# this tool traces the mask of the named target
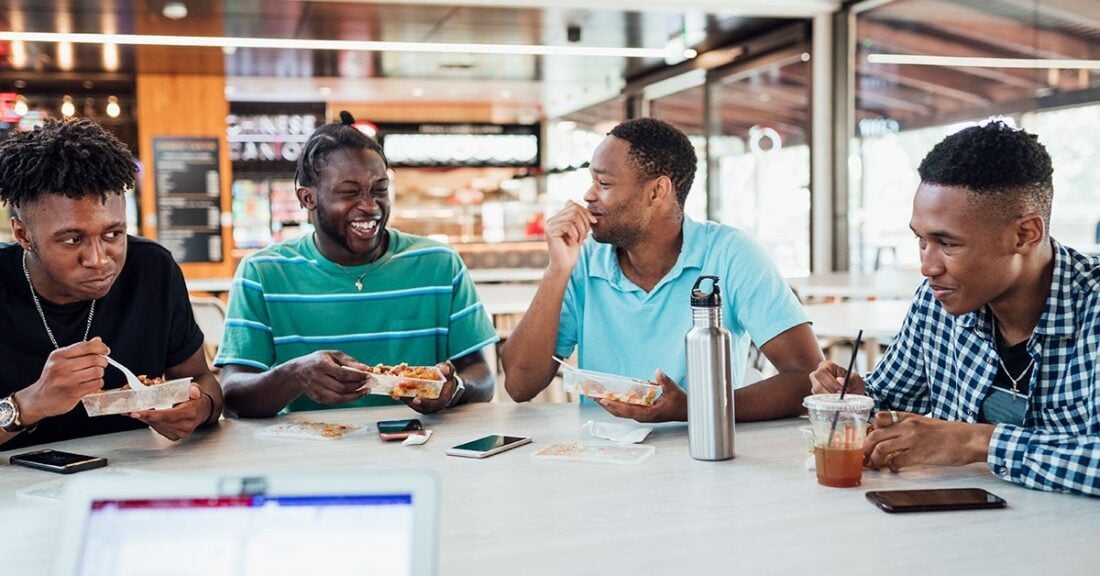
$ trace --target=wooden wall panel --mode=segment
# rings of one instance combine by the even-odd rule
[[[142,46],[136,49],[136,108],[140,157],[143,167],[140,196],[142,232],[151,238],[157,238],[157,222],[152,138],[162,136],[216,136],[220,141],[221,209],[224,214],[231,214],[231,192],[232,170],[226,138],[226,118],[229,108],[225,95],[224,56],[220,49],[204,49]],[[199,20],[172,22],[150,11],[138,16],[137,28],[140,33],[222,35],[221,25]],[[231,254],[233,247],[231,226],[222,226],[223,259],[222,263],[182,263],[182,267],[187,278],[229,277],[233,275],[236,266]]]

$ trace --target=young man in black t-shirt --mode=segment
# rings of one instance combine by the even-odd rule
[[[134,184],[135,168],[133,157],[123,144],[94,123],[85,121],[48,122],[42,128],[10,137],[0,145],[0,200],[13,208],[12,229],[17,243],[0,248],[0,365],[5,366],[0,382],[0,450],[149,426],[172,441],[184,438],[201,425],[216,422],[222,410],[222,389],[208,368],[202,347],[203,337],[193,318],[183,276],[170,254],[156,243],[127,236],[124,189]],[[107,367],[106,354],[137,373],[168,378],[193,377],[188,400],[168,409],[89,418],[80,401],[87,394],[124,385],[122,373]]]

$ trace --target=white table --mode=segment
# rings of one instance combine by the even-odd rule
[[[863,330],[864,338],[887,342],[891,341],[897,334],[911,305],[909,300],[882,300],[864,301],[855,300],[851,301],[828,303],[813,303],[805,305],[804,309],[812,322],[816,335],[821,338],[843,338],[854,340],[858,331]]]
[[[870,274],[862,274],[851,272],[842,272],[814,274],[807,277],[787,278],[788,282],[803,301],[830,299],[911,299],[923,280],[919,270],[899,269],[889,269]]]
[[[871,574],[1088,574],[1100,567],[1100,500],[1034,491],[997,480],[984,465],[911,470],[900,474],[865,472],[862,489],[837,489],[818,486],[813,473],[804,470],[805,446],[796,428],[806,422],[798,419],[737,426],[737,459],[717,463],[693,461],[688,455],[684,425],[659,426],[647,441],[657,452],[640,465],[624,466],[531,461],[530,455],[543,445],[579,438],[581,423],[590,418],[610,418],[597,408],[580,408],[575,404],[483,404],[462,407],[442,416],[421,418],[436,434],[421,448],[382,443],[374,436],[330,442],[256,438],[255,432],[273,421],[225,421],[219,428],[175,445],[144,430],[59,443],[54,447],[107,457],[113,466],[169,473],[185,470],[268,471],[307,468],[311,470],[413,468],[434,469],[442,483],[440,574],[447,576],[601,574]],[[0,543],[5,576],[38,575],[45,571],[58,518],[56,506],[14,499],[15,490],[61,476],[6,465],[8,452],[0,465],[0,517],[7,525]],[[866,489],[973,487],[986,488],[1008,500],[1009,509],[891,516],[865,502]],[[535,443],[482,461],[444,456],[444,448],[492,432],[533,435]],[[298,414],[294,417],[363,424],[410,415],[405,407]]]
[[[522,283],[514,283],[510,284],[477,284],[476,289],[479,297],[486,311],[492,316],[511,314],[522,314],[526,312],[538,288],[538,284]]]

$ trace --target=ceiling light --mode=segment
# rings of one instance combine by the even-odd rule
[[[323,96],[327,96],[331,95],[332,92],[332,88],[327,86],[323,86],[318,89],[318,91],[319,95]]]
[[[526,55],[578,56],[645,58],[664,58],[668,53],[666,49],[522,44],[431,43],[419,42],[262,38],[241,38],[218,36],[194,36],[31,32],[0,31],[0,41],[57,42],[67,42],[83,44],[96,44],[113,43],[121,45],[234,48],[256,48],[379,52],[462,53]]]
[[[180,20],[188,16],[188,9],[185,3],[177,1],[171,1],[165,3],[162,9],[162,16],[171,20]]]
[[[500,97],[503,99],[509,99],[512,97],[512,93],[510,90],[504,89],[500,91]]]
[[[1022,68],[1027,69],[1091,69],[1100,70],[1100,60],[1060,59],[995,58],[964,57],[894,54],[868,54],[867,61],[874,64],[898,64],[959,67]]]
[[[67,95],[63,97],[63,98],[60,110],[62,115],[67,118],[72,117],[75,113],[75,106],[71,97]]]
[[[424,90],[420,88],[414,88],[412,91],[412,96],[418,98],[422,97],[424,93]]]
[[[121,110],[117,97],[113,96],[109,96],[108,101],[106,108],[106,112],[108,116],[112,118],[116,118],[120,116]]]
[[[74,50],[72,42],[64,41],[60,41],[57,46],[57,62],[58,68],[64,71],[69,71],[73,69],[74,63]]]
[[[119,52],[117,44],[111,43],[105,43],[103,46],[103,63],[104,69],[110,72],[118,71],[120,63]]]

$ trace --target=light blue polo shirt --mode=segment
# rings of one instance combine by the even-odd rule
[[[685,335],[692,326],[690,295],[692,286],[701,274],[715,275],[720,278],[723,324],[731,333],[734,388],[740,387],[744,377],[750,339],[760,346],[794,326],[808,322],[808,318],[788,285],[761,247],[746,234],[734,228],[709,221],[701,223],[685,217],[683,224],[683,247],[677,262],[648,294],[624,275],[618,263],[614,247],[588,238],[570,279],[563,302],[556,348],[557,355],[568,357],[578,348],[578,367],[649,380],[658,367],[683,388],[686,374]]]

